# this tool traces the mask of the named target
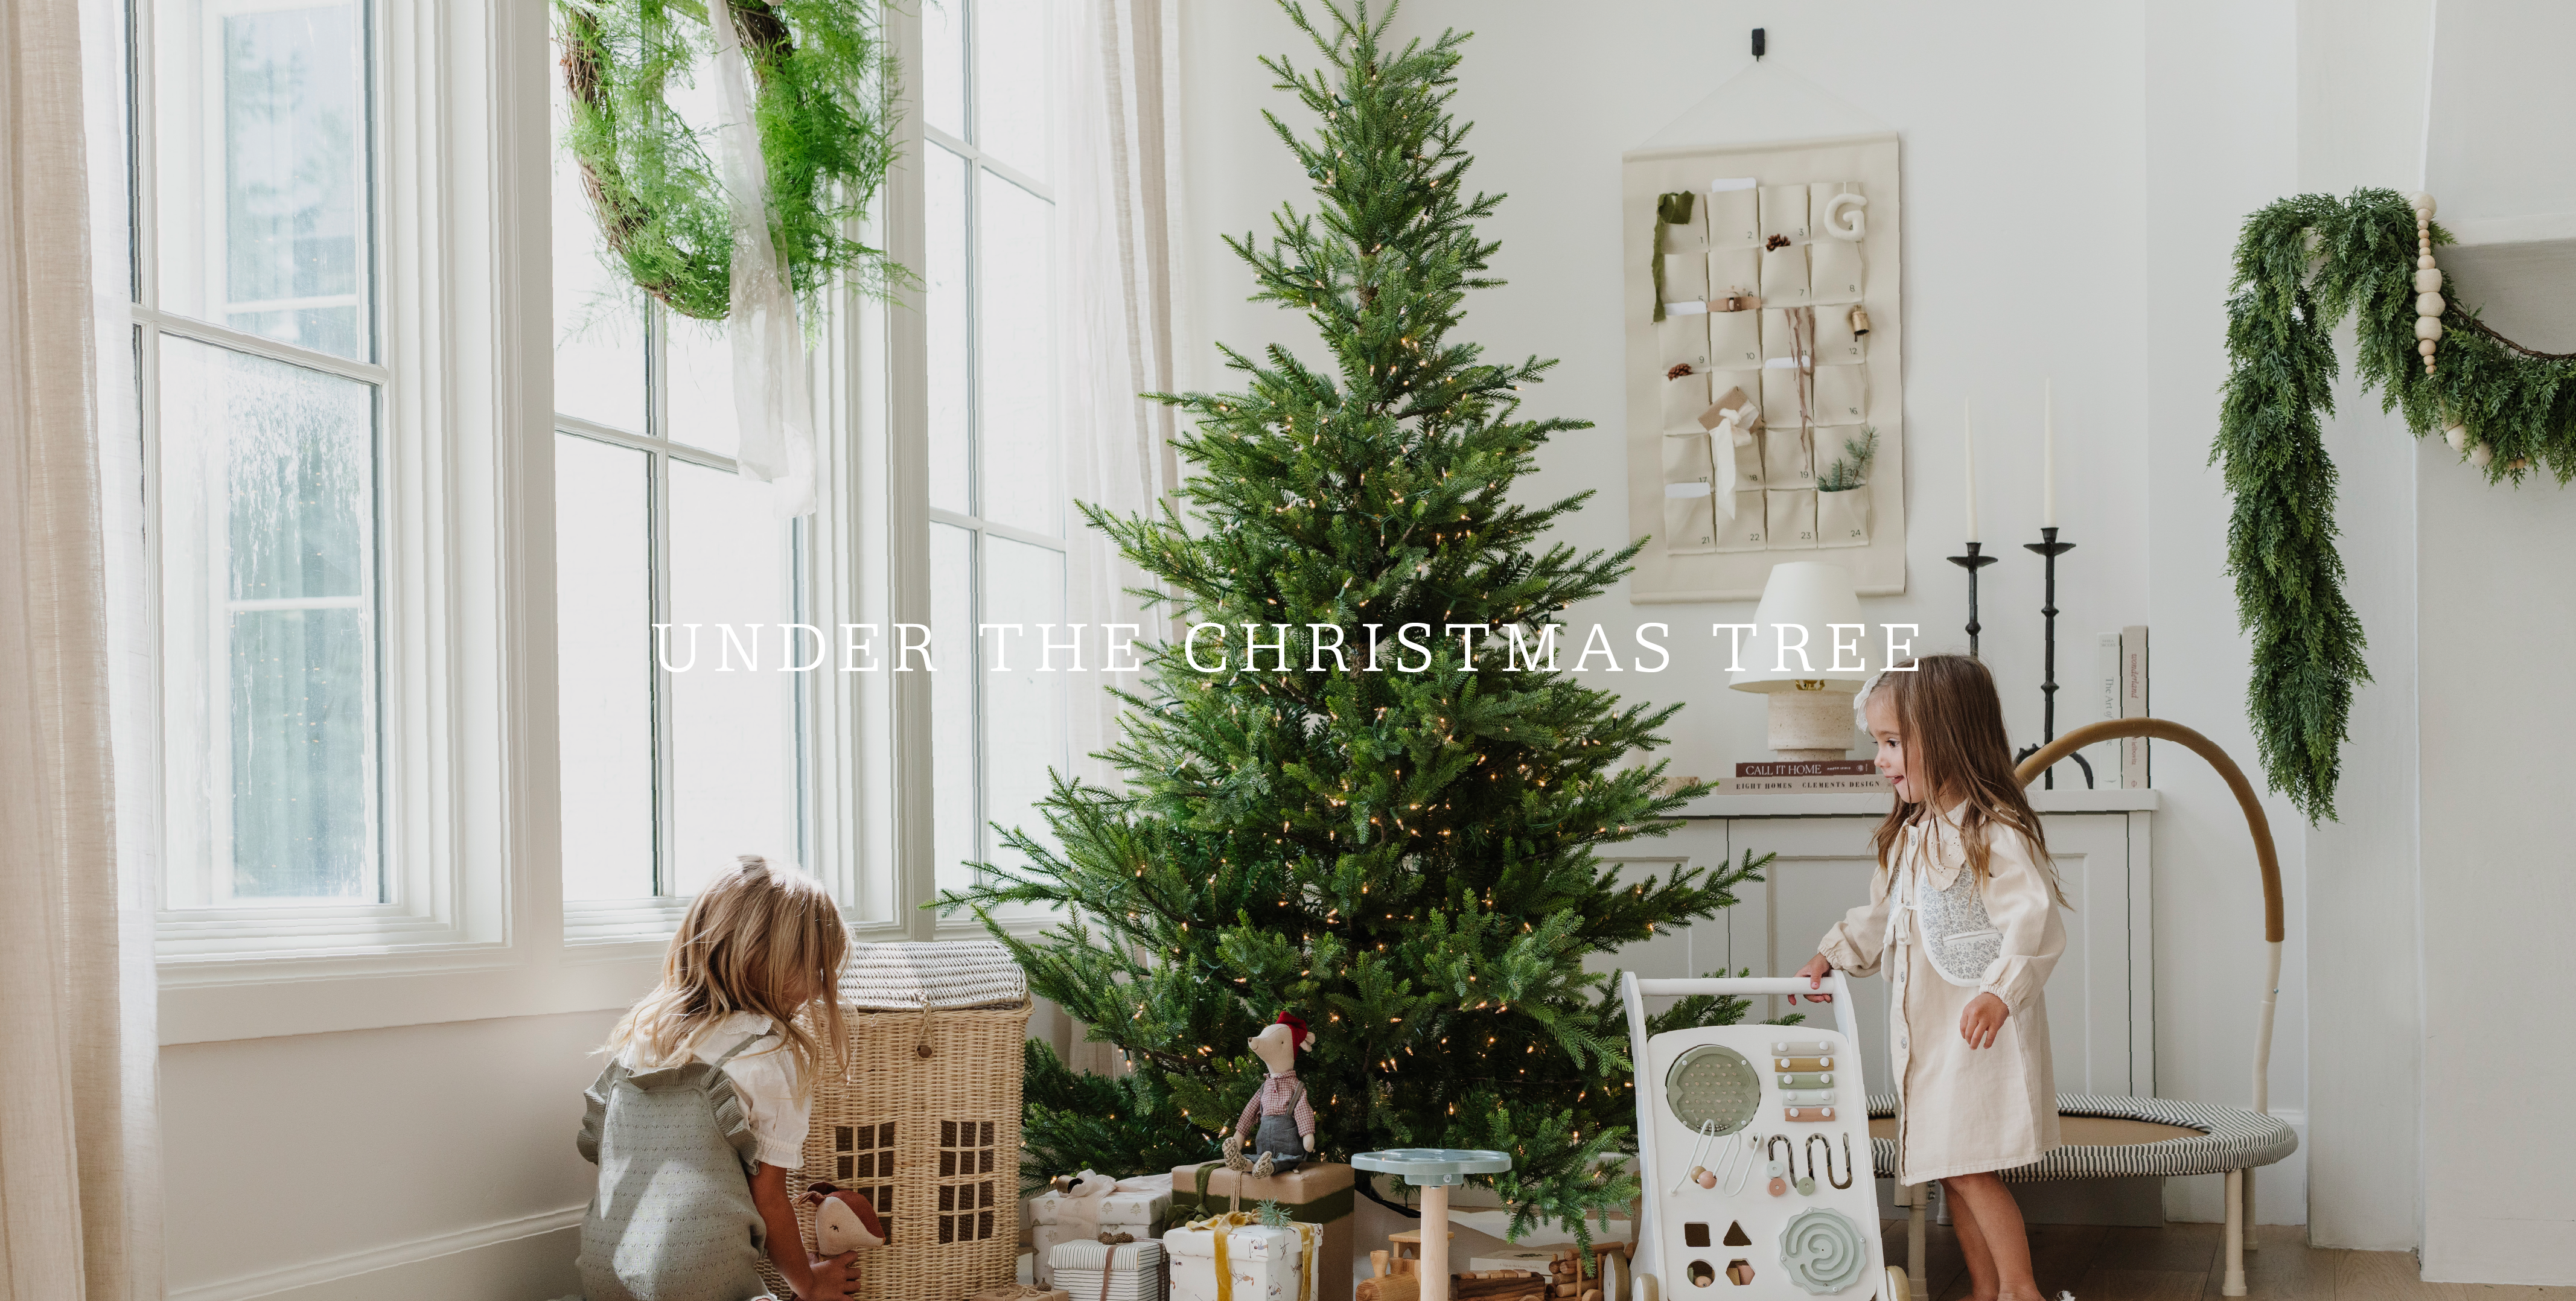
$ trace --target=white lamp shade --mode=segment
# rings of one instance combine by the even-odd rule
[[[1729,673],[1731,689],[1766,693],[1796,690],[1795,683],[1825,683],[1822,690],[1855,693],[1870,671],[1868,633],[1850,570],[1826,562],[1783,562],[1772,567],[1754,617],[1756,629],[1745,637],[1737,661],[1743,670]],[[1837,631],[1828,625],[1839,625],[1844,649],[1838,658],[1834,648]],[[1802,656],[1798,628],[1805,629]],[[1778,625],[1792,625],[1785,638]]]

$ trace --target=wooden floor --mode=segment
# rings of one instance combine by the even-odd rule
[[[2157,1228],[2048,1225],[2030,1226],[2037,1282],[2046,1298],[2070,1291],[2080,1301],[2218,1301],[2223,1279],[2220,1224],[2172,1224]],[[2265,1226],[2259,1229],[2260,1249],[2245,1254],[2249,1301],[2576,1301],[2576,1288],[2434,1283],[2421,1281],[2411,1253],[2310,1248],[2302,1226]],[[1927,1225],[1928,1289],[1932,1301],[1964,1301],[1971,1289],[1953,1228]],[[1882,1224],[1886,1261],[1908,1268],[1905,1219],[1890,1219]]]

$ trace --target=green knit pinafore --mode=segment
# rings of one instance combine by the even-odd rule
[[[754,1145],[746,1112],[723,1065],[766,1034],[748,1036],[716,1060],[635,1072],[613,1059],[586,1093],[588,1107],[577,1145],[582,1155],[599,1166],[598,1189],[583,1222],[578,1265],[587,1301],[749,1301],[769,1295],[758,1271],[765,1228],[749,1191]]]

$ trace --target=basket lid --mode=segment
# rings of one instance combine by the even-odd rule
[[[1004,945],[991,939],[931,942],[854,944],[840,985],[844,1006],[872,1010],[949,1009],[1018,1005],[1028,999],[1027,979]]]

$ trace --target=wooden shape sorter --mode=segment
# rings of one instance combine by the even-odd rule
[[[1783,559],[1822,559],[1850,568],[1861,595],[1901,594],[1905,585],[1903,467],[1899,143],[1892,131],[1773,143],[1648,147],[1629,152],[1623,162],[1622,205],[1630,533],[1652,535],[1630,578],[1630,599],[1642,603],[1759,598],[1771,566]],[[1866,427],[1877,430],[1876,452],[1856,487],[1838,491],[1822,478]],[[1752,428],[1721,427],[1713,403],[1733,387],[1753,397],[1761,408]],[[1676,460],[1674,436],[1711,432],[1710,474],[1697,459]],[[1689,222],[1658,222],[1658,198],[1675,192],[1693,195]],[[1662,320],[1658,321],[1652,270],[1659,260],[1666,271]]]

